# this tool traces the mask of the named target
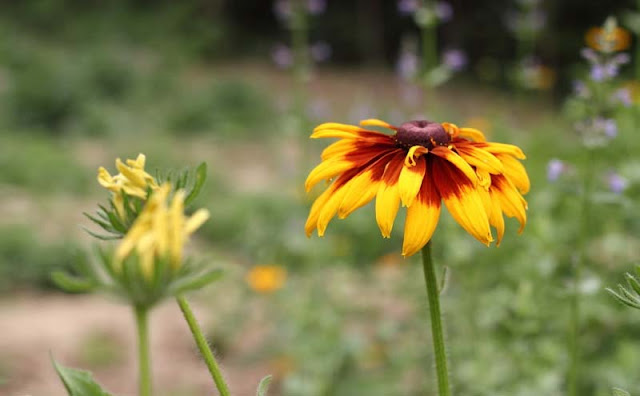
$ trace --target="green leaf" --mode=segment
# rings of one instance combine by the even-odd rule
[[[223,271],[219,269],[215,269],[204,273],[188,277],[183,278],[174,282],[172,289],[173,294],[179,295],[186,292],[200,289],[220,279],[223,275]]]
[[[58,364],[52,357],[52,363],[64,385],[69,396],[112,396],[111,394],[103,390],[99,384],[94,381],[90,372],[83,370],[68,368]]]
[[[640,295],[640,284],[637,279],[630,274],[626,272],[625,277],[630,287],[634,290],[636,294]]]
[[[185,206],[189,205],[199,194],[207,176],[207,166],[205,162],[202,162],[196,170],[196,176],[195,174],[196,179],[193,187],[185,200]]]
[[[630,393],[625,390],[618,388],[613,388],[612,391],[612,395],[615,396],[631,396]]]
[[[86,278],[82,278],[74,276],[62,271],[54,271],[51,275],[52,281],[61,289],[71,293],[78,293],[87,292],[91,290],[96,286],[95,282],[91,280]]]
[[[257,391],[256,396],[267,396],[268,389],[272,380],[272,376],[270,375],[266,375],[260,382]]]

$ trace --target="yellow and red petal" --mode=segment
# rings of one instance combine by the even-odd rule
[[[487,245],[493,240],[490,229],[489,220],[482,199],[478,190],[464,173],[450,162],[438,157],[431,157],[431,165],[429,170],[434,181],[437,189],[451,215],[464,229],[481,242]]]
[[[360,121],[360,125],[363,126],[374,126],[381,127],[393,130],[397,130],[397,127],[391,125],[384,121],[377,119],[368,119]]]
[[[442,146],[438,146],[432,149],[430,153],[435,155],[446,160],[452,164],[465,175],[470,182],[475,186],[477,182],[477,177],[476,173],[470,165],[459,155],[447,147]]]
[[[418,157],[415,161],[415,166],[407,166],[406,161],[401,171],[398,182],[398,190],[402,204],[407,207],[411,206],[419,192],[423,181],[426,169],[426,159],[423,157]]]
[[[492,176],[492,183],[491,187],[492,197],[497,198],[503,213],[509,217],[514,217],[519,221],[520,225],[519,234],[523,231],[526,224],[527,217],[526,216],[527,203],[513,184],[505,177],[501,175]]]
[[[311,171],[305,182],[305,188],[307,192],[320,181],[329,179],[357,166],[351,161],[344,159],[344,157],[340,157],[327,160],[322,162]]]
[[[493,190],[488,193],[490,194],[491,210],[489,213],[489,221],[491,226],[495,227],[497,235],[497,241],[496,246],[499,246],[504,235],[505,225],[501,207],[499,198],[495,195],[497,194]]]
[[[485,150],[477,147],[472,144],[463,144],[456,144],[455,148],[459,155],[469,164],[492,174],[500,174],[504,172],[504,167],[501,161],[494,155]]]
[[[526,159],[526,157],[522,150],[517,146],[509,144],[498,143],[490,142],[485,143],[480,143],[476,144],[477,147],[482,148],[489,152],[493,154],[507,154],[512,156],[518,159]]]
[[[384,238],[389,238],[392,230],[393,226],[400,204],[400,196],[398,188],[398,180],[403,167],[405,154],[401,153],[397,153],[390,161],[386,168],[379,187],[376,198],[376,220]]]
[[[379,189],[384,172],[389,161],[393,154],[389,154],[382,157],[367,167],[366,169],[355,176],[343,187],[346,191],[343,199],[338,208],[338,217],[344,219],[355,210],[365,205],[369,202],[376,196]]]
[[[473,128],[463,127],[465,128],[459,128],[458,137],[469,139],[476,142],[484,142],[486,141],[486,137],[484,135],[480,130]]]
[[[530,189],[530,181],[526,170],[520,161],[509,155],[505,154],[496,154],[497,158],[501,161],[504,167],[504,171],[503,174],[517,187],[521,194],[527,194]]]
[[[405,222],[403,246],[402,251],[402,255],[406,257],[411,256],[424,247],[431,238],[436,228],[439,218],[441,207],[441,199],[433,180],[428,174],[423,180],[417,198],[407,210],[407,214]]]

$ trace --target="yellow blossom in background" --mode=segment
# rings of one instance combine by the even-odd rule
[[[250,288],[257,292],[264,293],[268,293],[276,291],[283,287],[287,277],[286,269],[280,266],[272,265],[264,265],[262,266],[256,266],[251,269],[246,276],[246,280]]]
[[[629,32],[623,28],[617,27],[610,28],[610,29],[598,27],[592,27],[587,32],[585,36],[585,40],[588,46],[600,52],[616,52],[628,49],[631,43],[631,36]]]
[[[486,118],[480,116],[478,117],[471,117],[466,120],[464,124],[469,126],[469,127],[477,129],[482,131],[486,133],[490,132],[492,128],[492,124],[491,121]]]
[[[158,185],[154,177],[147,173],[144,169],[146,158],[144,154],[139,154],[135,160],[127,159],[126,164],[122,162],[120,158],[115,159],[116,167],[119,171],[117,175],[113,176],[103,167],[99,167],[97,179],[102,186],[114,193],[113,201],[120,215],[124,215],[124,206],[122,194],[123,191],[128,195],[137,197],[141,199],[146,199],[148,190],[154,190],[158,189]]]
[[[496,228],[498,245],[504,234],[504,215],[517,218],[523,231],[526,220],[527,203],[522,196],[528,192],[530,184],[526,171],[520,161],[526,157],[519,147],[507,144],[487,142],[483,133],[476,128],[458,128],[455,124],[417,120],[404,123],[397,127],[380,120],[371,119],[360,122],[362,127],[336,123],[325,123],[315,128],[311,138],[336,138],[340,140],[328,146],[321,155],[322,162],[311,171],[305,183],[307,191],[323,180],[333,180],[332,184],[317,198],[311,208],[305,227],[307,237],[317,230],[319,236],[323,236],[331,219],[336,216],[343,219],[375,198],[376,219],[383,237],[389,238],[400,206],[407,207],[402,255],[411,256],[425,246],[435,231],[443,203],[456,221],[475,238],[487,245],[494,241],[490,227]],[[392,131],[392,135],[362,128],[368,126],[384,127]]]
[[[170,184],[166,183],[154,190],[143,209],[117,248],[115,258],[117,267],[135,250],[140,260],[142,272],[149,279],[153,273],[155,261],[161,259],[168,260],[172,269],[177,270],[182,264],[183,250],[189,236],[203,224],[209,217],[209,212],[202,208],[189,217],[185,216],[184,209],[185,191],[178,190],[170,200],[169,196],[171,189]]]

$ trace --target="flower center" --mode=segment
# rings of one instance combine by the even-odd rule
[[[408,148],[418,145],[422,146],[428,149],[432,149],[436,146],[445,146],[449,144],[451,140],[451,137],[440,123],[423,120],[416,120],[404,123],[398,128],[395,137],[397,143],[402,146]]]

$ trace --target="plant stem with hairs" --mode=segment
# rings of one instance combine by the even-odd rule
[[[148,317],[149,308],[141,305],[134,308],[138,338],[139,387],[139,396],[151,396],[152,392],[151,371],[150,365],[149,344]]]
[[[449,378],[447,366],[447,361],[443,330],[439,299],[440,291],[431,254],[431,242],[428,242],[422,250],[422,257],[424,273],[428,298],[432,332],[432,338],[434,350],[436,371],[438,383],[438,396],[450,396]]]
[[[230,396],[230,391],[222,375],[218,365],[206,339],[203,334],[193,313],[186,299],[179,295],[176,300],[186,320],[190,330],[192,333],[197,346],[208,368],[214,382],[219,392],[220,396]]]

